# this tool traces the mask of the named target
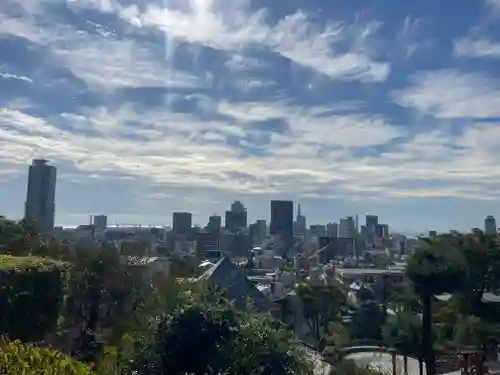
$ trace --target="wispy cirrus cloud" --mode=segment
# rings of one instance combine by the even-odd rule
[[[454,45],[440,45],[436,19],[413,15],[408,9],[392,20],[383,9],[354,9],[351,3],[342,8],[328,3],[320,11],[305,3],[299,8],[286,3],[258,4],[254,1],[195,0],[183,2],[96,0],[69,1],[57,0],[10,0],[0,10],[0,49],[9,52],[0,57],[0,80],[5,86],[0,91],[0,171],[23,171],[30,158],[42,156],[54,161],[61,169],[63,212],[76,201],[63,196],[65,183],[87,195],[89,184],[99,190],[110,213],[122,209],[117,196],[147,210],[153,217],[161,216],[165,204],[181,210],[180,203],[203,216],[221,208],[232,195],[245,197],[257,206],[275,196],[316,200],[318,212],[332,202],[353,204],[357,201],[385,204],[426,198],[497,199],[500,183],[498,142],[500,85],[491,69],[473,66],[484,58],[497,58],[495,34],[468,33],[473,21],[454,36]],[[138,213],[128,208],[123,217],[137,217]],[[113,185],[113,195],[104,185]]]
[[[480,38],[466,37],[455,42],[454,47],[456,55],[460,57],[483,58],[500,58],[500,42],[494,42],[488,39],[484,38]]]
[[[412,77],[412,85],[403,89],[394,91],[391,95],[394,101],[404,107],[413,108],[423,113],[432,115],[438,118],[462,118],[466,117],[477,118],[485,118],[500,117],[500,99],[498,95],[500,91],[500,83],[495,78],[479,73],[463,73],[459,71],[446,69],[447,70],[417,72]]]

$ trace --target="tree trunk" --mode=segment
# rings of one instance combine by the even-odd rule
[[[422,298],[423,309],[422,316],[422,332],[421,353],[423,358],[425,362],[426,370],[426,375],[436,375],[436,370],[434,354],[433,350],[432,329],[431,300],[432,296],[430,295],[423,295]]]
[[[408,375],[408,356],[406,355],[405,354],[403,360],[404,362],[403,361],[404,368],[404,375]]]

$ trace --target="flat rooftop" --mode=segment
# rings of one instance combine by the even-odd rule
[[[342,276],[351,277],[370,275],[376,276],[377,275],[402,275],[405,271],[402,269],[385,269],[363,268],[338,268],[334,271]]]

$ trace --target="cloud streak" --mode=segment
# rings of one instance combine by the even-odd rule
[[[383,14],[356,9],[350,17],[331,9],[260,7],[249,1],[224,2],[215,0],[169,1],[166,6],[157,1],[122,2],[114,0],[53,1],[18,0],[0,10],[0,48],[10,52],[0,59],[0,82],[6,83],[0,94],[0,171],[21,171],[31,158],[43,156],[65,167],[63,175],[77,185],[91,175],[100,176],[98,180],[135,182],[145,188],[144,201],[166,201],[174,194],[159,189],[178,189],[201,196],[197,188],[207,192],[206,202],[219,202],[218,192],[268,198],[277,194],[314,199],[382,201],[430,198],[497,199],[500,189],[499,154],[500,84],[493,71],[483,64],[500,56],[496,34],[464,32],[456,35],[441,61],[433,53],[437,39],[427,38],[433,23],[408,14],[396,20],[383,19]]]

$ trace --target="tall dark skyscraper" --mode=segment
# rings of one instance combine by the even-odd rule
[[[288,201],[274,200],[270,202],[271,208],[271,212],[270,233],[273,235],[280,235],[287,239],[293,238],[294,217],[294,206],[293,201]]]
[[[247,227],[247,211],[243,204],[239,201],[235,201],[231,206],[230,210],[225,212],[225,228],[231,232],[235,232],[243,228]]]
[[[376,215],[366,215],[365,224],[367,228],[373,228],[373,230],[377,227],[378,223],[378,216]]]
[[[191,231],[192,223],[192,214],[189,212],[174,212],[173,215],[173,220],[172,231],[176,234],[182,234],[187,235]]]
[[[207,223],[206,229],[207,229],[212,232],[217,233],[220,231],[222,223],[222,217],[214,214],[214,215],[209,216],[208,225]]]
[[[56,180],[57,172],[56,167],[49,165],[47,160],[41,159],[34,159],[29,167],[27,194],[25,205],[25,217],[31,217],[35,219],[37,223],[39,231],[43,233],[48,233],[52,231],[54,227],[55,215],[55,200]]]

